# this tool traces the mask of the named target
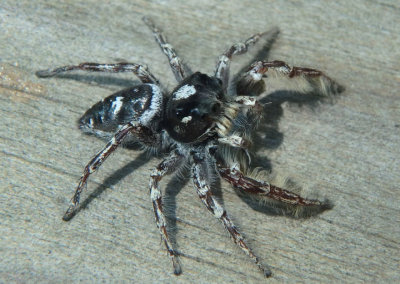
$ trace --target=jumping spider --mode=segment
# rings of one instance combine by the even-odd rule
[[[232,57],[244,53],[262,37],[268,33],[256,33],[244,42],[233,45],[219,57],[215,73],[212,77],[199,72],[188,74],[172,46],[168,43],[160,30],[146,17],[144,21],[152,31],[162,51],[168,58],[170,66],[178,84],[171,93],[164,92],[158,81],[145,66],[134,63],[101,64],[97,63],[84,63],[74,66],[66,66],[37,72],[37,77],[51,77],[64,72],[76,70],[103,72],[132,72],[141,80],[142,84],[122,90],[102,100],[91,107],[79,120],[79,126],[84,132],[111,139],[104,148],[87,164],[68,209],[62,220],[69,221],[76,212],[82,190],[86,185],[88,177],[99,168],[105,160],[122,142],[135,141],[145,147],[169,154],[151,173],[149,188],[157,226],[173,264],[175,274],[181,274],[178,254],[173,248],[167,232],[161,192],[158,184],[165,175],[175,172],[186,165],[190,165],[194,186],[200,198],[210,212],[221,221],[233,240],[252,260],[267,277],[271,276],[270,269],[260,263],[259,258],[253,253],[225,210],[215,198],[211,190],[212,179],[218,176],[230,183],[235,189],[253,196],[297,208],[317,208],[320,212],[330,206],[324,201],[306,199],[297,194],[250,176],[247,168],[250,161],[248,152],[252,133],[256,129],[264,108],[259,102],[257,96],[252,96],[250,90],[268,74],[272,74],[291,79],[302,79],[307,85],[319,88],[321,94],[328,96],[338,92],[338,84],[318,70],[298,67],[291,67],[281,61],[255,61],[240,78],[241,88],[229,88],[229,70]]]

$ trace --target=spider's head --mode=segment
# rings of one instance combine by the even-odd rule
[[[220,80],[214,77],[210,77],[202,73],[196,72],[181,82],[173,91],[166,105],[165,118],[165,128],[171,137],[177,141],[184,143],[197,143],[201,142],[208,137],[208,135],[223,114],[225,101],[222,85]]]

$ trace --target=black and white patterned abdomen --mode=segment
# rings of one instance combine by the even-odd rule
[[[121,126],[133,121],[140,121],[147,118],[145,116],[153,117],[160,114],[162,107],[162,95],[160,90],[155,84],[143,84],[128,88],[109,96],[93,105],[79,120],[79,126],[81,130],[88,134],[93,134],[100,137],[105,138],[109,137],[115,133],[119,128]]]

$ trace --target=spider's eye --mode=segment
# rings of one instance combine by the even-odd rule
[[[176,111],[176,117],[181,118],[183,118],[184,113],[184,109],[181,107],[179,108],[177,108]]]
[[[200,110],[196,107],[197,108],[194,108],[190,110],[190,115],[195,118],[198,118],[202,115],[204,116],[205,114],[201,114]]]
[[[200,73],[195,73],[184,80],[173,92],[166,105],[165,120],[165,128],[173,139],[185,143],[195,143],[203,141],[206,137],[206,133],[212,129],[216,120],[222,111],[223,94],[221,84],[219,80]]]

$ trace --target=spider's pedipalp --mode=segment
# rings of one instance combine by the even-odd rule
[[[232,134],[232,135],[226,137],[220,138],[217,140],[221,143],[229,145],[233,147],[239,148],[246,149],[250,146],[250,141],[236,134]]]

